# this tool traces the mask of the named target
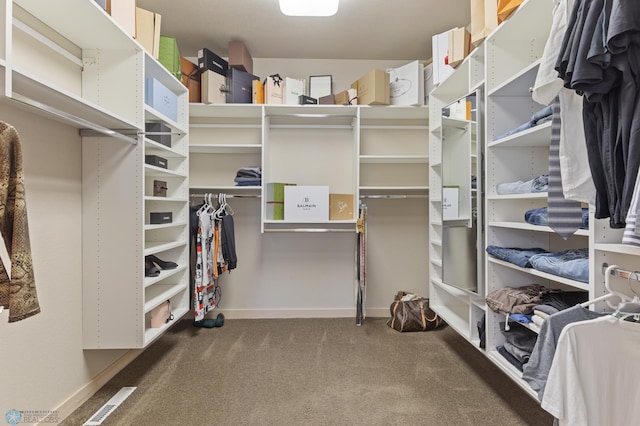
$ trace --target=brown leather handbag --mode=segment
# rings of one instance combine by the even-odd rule
[[[390,306],[391,317],[386,324],[399,332],[425,331],[436,329],[444,323],[436,313],[429,308],[429,299],[413,295],[401,291],[396,294],[394,302]]]

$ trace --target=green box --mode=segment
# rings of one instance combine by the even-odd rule
[[[160,35],[158,61],[173,75],[179,80],[181,81],[181,66],[180,55],[176,39],[165,35]]]
[[[284,186],[297,186],[293,183],[289,183],[273,182],[271,183],[267,183],[266,192],[266,220],[284,220]]]

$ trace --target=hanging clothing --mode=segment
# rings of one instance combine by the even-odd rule
[[[582,98],[573,91],[563,87],[563,81],[558,78],[558,73],[555,69],[555,64],[561,48],[564,35],[567,30],[570,14],[574,4],[574,0],[552,0],[554,4],[552,23],[549,36],[545,45],[532,93],[532,99],[543,105],[550,105],[556,96],[559,100],[561,125],[560,130],[559,150],[560,172],[563,194],[566,199],[591,204],[595,203],[596,192],[588,162],[588,158],[582,113]]]
[[[640,369],[635,368],[640,350],[640,324],[620,320],[610,315],[599,318],[575,323],[568,325],[562,330],[550,370],[541,406],[559,420],[560,426],[619,425],[634,423],[634,419],[640,418],[640,405],[634,402],[640,400]]]
[[[215,308],[215,290],[217,283],[213,276],[213,268],[211,266],[212,259],[210,255],[213,238],[212,222],[210,214],[200,209],[197,214],[198,220],[198,226],[196,236],[195,251],[196,255],[193,305],[195,322],[203,320],[206,314]]]
[[[633,0],[576,0],[574,5],[556,64],[556,68],[566,87],[574,90],[583,96],[583,115],[589,164],[596,189],[596,218],[609,218],[611,228],[624,228],[640,162],[640,127],[639,90],[637,78],[640,67],[640,46],[630,41],[640,30],[640,2]]]
[[[0,262],[0,306],[9,309],[9,322],[16,322],[37,314],[41,311],[36,290],[29,234],[25,194],[22,153],[19,135],[14,127],[6,123],[0,121],[0,232],[5,248],[10,260],[10,266]]]

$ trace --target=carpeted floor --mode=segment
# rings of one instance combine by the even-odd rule
[[[103,425],[396,425],[474,425],[552,425],[552,419],[540,406],[479,352],[449,327],[425,333],[399,333],[386,326],[386,319],[367,318],[362,326],[356,327],[353,319],[305,319],[227,320],[223,327],[210,329],[194,328],[189,321],[181,321],[116,376],[82,406],[62,422],[62,426],[81,425],[122,387],[137,386],[135,392],[104,421]]]

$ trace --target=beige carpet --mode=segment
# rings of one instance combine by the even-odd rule
[[[194,328],[189,321],[182,321],[149,348],[60,425],[81,425],[122,387],[137,386],[137,390],[102,423],[106,425],[437,425],[552,425],[552,419],[539,405],[450,327],[424,333],[399,333],[386,326],[385,319],[367,318],[362,326],[356,326],[353,319],[227,320],[223,327],[211,329]]]

